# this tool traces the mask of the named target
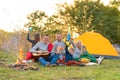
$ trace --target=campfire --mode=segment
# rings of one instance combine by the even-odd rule
[[[23,57],[24,59],[23,54],[23,49],[21,48],[19,52],[19,55],[15,64],[11,64],[7,66],[10,68],[14,68],[18,70],[37,70],[39,69],[33,66],[30,66],[30,64],[23,62]]]
[[[37,70],[39,69],[34,66],[30,66],[29,64],[22,62],[23,61],[18,58],[17,61],[17,63],[8,65],[9,68],[14,68],[18,70]]]

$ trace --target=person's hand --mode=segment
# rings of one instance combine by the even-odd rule
[[[56,53],[59,54],[61,50],[62,52],[63,48],[61,47],[57,47]]]
[[[32,32],[32,27],[29,27],[28,29],[28,33]]]
[[[28,26],[28,33],[30,33],[30,30]]]
[[[40,50],[41,51],[37,51],[38,54],[42,54],[44,52]]]
[[[56,50],[56,54],[59,54],[60,51],[58,50]]]
[[[60,52],[60,48],[58,47],[57,46],[56,54],[59,54]]]
[[[70,41],[70,43],[74,40],[72,38],[68,41]]]

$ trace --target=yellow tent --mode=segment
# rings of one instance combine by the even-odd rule
[[[119,55],[115,49],[111,44],[109,40],[102,36],[101,34],[93,32],[86,32],[80,36],[74,40],[76,41],[75,42],[79,40],[81,41],[84,46],[86,46],[87,49],[89,53],[97,55],[110,56],[119,56]]]

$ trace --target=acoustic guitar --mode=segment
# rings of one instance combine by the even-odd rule
[[[44,51],[41,53],[31,53],[33,54],[33,58],[35,62],[38,61],[39,57],[48,58],[50,54],[49,53],[48,51]]]

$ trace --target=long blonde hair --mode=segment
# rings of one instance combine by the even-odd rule
[[[81,50],[83,53],[82,47],[83,45],[81,41],[79,40],[78,40],[75,45],[75,46]],[[79,48],[78,46],[79,42],[81,46]]]

